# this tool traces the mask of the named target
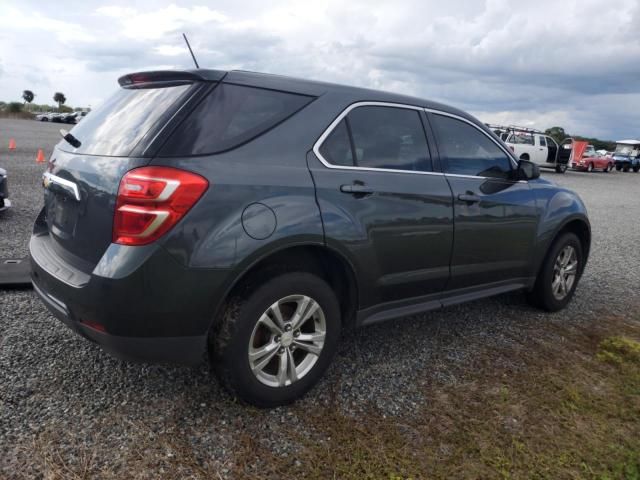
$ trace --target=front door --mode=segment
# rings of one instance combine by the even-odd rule
[[[336,120],[330,134],[323,136],[308,158],[308,164],[314,180],[328,246],[338,249],[351,261],[359,277],[360,305],[363,309],[377,305],[409,298],[436,299],[449,280],[449,263],[453,240],[453,208],[450,188],[443,174],[433,172],[430,152],[424,126],[425,116],[421,109],[394,107],[377,104],[358,106]]]
[[[538,223],[538,216],[534,194],[527,182],[514,180],[515,163],[502,147],[478,126],[464,119],[445,114],[433,113],[428,116],[435,133],[441,162],[454,196],[454,244],[451,263],[451,280],[446,290],[453,290],[511,283],[525,282]]]

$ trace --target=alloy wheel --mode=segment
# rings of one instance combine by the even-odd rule
[[[564,299],[571,291],[576,279],[578,271],[578,257],[576,249],[570,245],[566,245],[559,253],[554,264],[552,284],[552,293],[555,298],[560,301]]]
[[[284,387],[293,384],[309,373],[318,360],[325,344],[326,332],[326,320],[323,310],[315,300],[305,295],[290,295],[275,302],[261,315],[252,332],[248,348],[248,355],[250,367],[254,375],[262,384],[272,387]]]

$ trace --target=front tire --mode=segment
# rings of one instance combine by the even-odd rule
[[[592,173],[594,169],[593,163],[589,163],[587,168],[587,172]]]
[[[567,164],[558,163],[555,168],[555,170],[557,173],[564,174],[566,171],[568,167],[567,168]]]
[[[303,272],[281,274],[262,284],[244,286],[244,291],[230,299],[226,304],[223,315],[212,332],[210,343],[210,354],[213,366],[224,386],[246,402],[258,407],[273,407],[288,404],[302,396],[316,384],[329,365],[336,351],[340,335],[341,323],[339,303],[334,292],[324,280],[312,274]]]
[[[563,309],[572,299],[584,266],[582,245],[578,237],[572,233],[564,233],[552,245],[544,261],[533,290],[528,295],[528,299],[531,304],[550,312],[554,312]]]

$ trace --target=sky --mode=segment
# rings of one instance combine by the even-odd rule
[[[613,140],[640,137],[640,0],[538,0],[534,2],[499,0],[399,0],[384,2],[361,0],[266,1],[222,0],[211,2],[132,1],[128,2],[0,0],[0,101],[20,100],[23,89],[34,90],[36,103],[53,103],[53,93],[62,90],[70,106],[96,106],[116,89],[119,75],[140,70],[194,68],[180,33],[186,32],[202,68],[253,70],[394,91],[438,101],[466,110],[485,122],[513,124],[542,129],[558,125],[570,133]]]

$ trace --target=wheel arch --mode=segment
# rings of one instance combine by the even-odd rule
[[[355,271],[350,261],[337,251],[323,244],[311,243],[284,246],[254,259],[241,269],[239,273],[228,287],[223,297],[216,305],[210,325],[210,329],[216,324],[227,300],[235,295],[242,295],[254,285],[268,281],[278,275],[289,272],[309,272],[317,275],[327,282],[334,292],[340,305],[343,326],[354,326],[359,295]]]
[[[550,240],[547,244],[543,255],[537,267],[536,274],[536,279],[539,274],[542,267],[549,254],[551,248],[559,237],[566,233],[572,233],[576,235],[580,241],[583,255],[583,260],[580,275],[583,272],[590,253],[591,237],[591,231],[589,222],[585,217],[579,216],[572,216],[564,221],[555,231]]]

